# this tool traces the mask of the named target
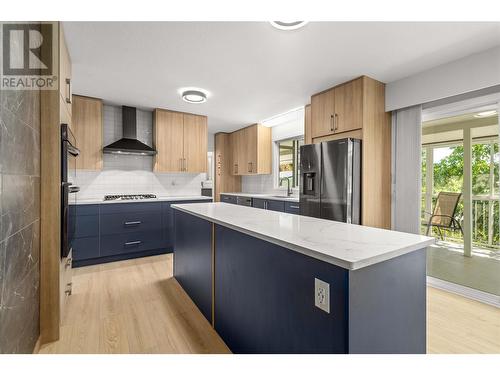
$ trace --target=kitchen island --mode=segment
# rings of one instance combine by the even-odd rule
[[[426,353],[426,279],[425,248],[434,241],[429,237],[391,231],[223,203],[195,203],[189,205],[173,204],[175,229],[174,262],[174,276],[228,346],[235,353]]]

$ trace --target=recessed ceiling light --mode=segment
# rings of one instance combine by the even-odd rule
[[[187,90],[183,92],[182,93],[182,99],[185,101],[189,103],[196,103],[194,104],[202,103],[206,102],[207,98],[207,96],[203,91],[197,90]]]
[[[270,21],[271,25],[278,29],[283,30],[295,30],[300,28],[304,26],[309,22],[307,21]]]
[[[497,114],[497,111],[495,110],[488,110],[490,111],[486,111],[475,114],[474,117],[478,118],[489,117],[493,116]]]

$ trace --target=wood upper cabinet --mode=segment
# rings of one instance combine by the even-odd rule
[[[183,139],[184,147],[184,171],[190,173],[207,173],[207,143],[208,139],[207,128],[207,117],[197,115],[185,114],[183,115],[184,129],[184,134]]]
[[[229,134],[229,140],[231,147],[232,158],[231,163],[232,161],[231,173],[234,175],[240,175],[240,165],[243,165],[244,161],[244,152],[241,147],[242,145],[241,141],[243,133],[242,131],[236,131]]]
[[[183,124],[184,118],[182,113],[156,109],[154,112],[154,147],[157,152],[154,159],[154,172],[183,172],[183,167],[184,129]]]
[[[73,95],[72,100],[72,128],[77,144],[77,146],[80,150],[80,154],[77,160],[77,169],[97,170],[101,170],[103,165],[102,151],[103,145],[103,104],[101,99]]]
[[[272,169],[271,132],[271,128],[265,127],[259,124],[255,124],[231,133],[230,138],[233,150],[233,175],[270,174]]]
[[[207,173],[207,118],[203,116],[189,114],[159,109],[156,109],[154,113],[154,145],[157,152],[154,163],[154,172],[174,172]]]
[[[311,101],[311,134],[312,138],[320,137],[362,128],[363,122],[362,114],[363,112],[363,77],[357,79],[338,86],[321,93],[312,96]]]
[[[363,128],[363,79],[360,78],[339,86],[335,88],[335,96],[334,131],[335,133],[339,133]]]
[[[311,97],[311,118],[312,122],[311,126],[312,138],[331,134],[334,130],[333,126],[334,114],[334,95],[335,97],[334,88]]]

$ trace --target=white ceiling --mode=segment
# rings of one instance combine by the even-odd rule
[[[208,115],[210,132],[233,130],[309,103],[310,95],[339,83],[364,74],[387,83],[500,44],[500,23],[367,23],[311,22],[302,29],[290,32],[276,30],[267,22],[64,22],[63,25],[73,64],[74,93],[102,98],[109,103],[137,106],[146,109],[158,107]],[[188,104],[181,100],[178,89],[187,86],[203,87],[212,94],[206,104]]]

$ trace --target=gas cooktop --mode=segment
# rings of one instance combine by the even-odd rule
[[[149,199],[153,199],[157,198],[156,195],[152,194],[134,194],[132,195],[105,195],[104,199],[105,201],[118,200],[136,200]]]

